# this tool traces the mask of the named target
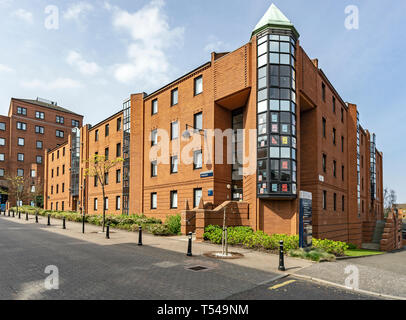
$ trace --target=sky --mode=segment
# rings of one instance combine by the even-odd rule
[[[95,124],[121,109],[123,101],[133,93],[143,92],[150,93],[210,60],[210,53],[235,50],[249,41],[252,30],[273,2],[266,0],[97,0],[90,1],[42,0],[0,0],[0,113],[7,114],[11,97],[33,99],[40,97],[55,101],[60,105],[85,116],[85,123]],[[384,185],[396,191],[399,203],[406,203],[405,143],[406,131],[406,113],[404,106],[405,83],[402,76],[406,68],[404,33],[406,26],[404,15],[406,11],[406,1],[350,0],[275,0],[273,1],[292,22],[301,35],[300,43],[310,57],[319,59],[319,65],[344,100],[359,105],[361,125],[377,135],[377,148],[384,153]],[[345,12],[348,5],[356,6],[359,18],[357,28],[348,29],[345,22],[355,11]]]

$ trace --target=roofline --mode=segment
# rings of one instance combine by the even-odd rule
[[[150,94],[146,95],[144,98],[144,100],[146,100],[154,96],[160,92],[163,91],[169,87],[173,86],[176,83],[185,78],[193,73],[197,72],[197,71],[206,67],[211,66],[211,61],[207,62],[193,70],[185,74],[168,84],[155,91]]]
[[[100,126],[104,123],[110,120],[118,115],[123,113],[123,110],[120,110],[120,111],[101,121],[95,125],[90,128],[89,131],[89,132],[93,130],[94,129],[95,129]]]
[[[62,147],[67,146],[69,142],[69,140],[64,143],[51,149],[47,150],[47,154],[50,153],[51,153]]]
[[[295,28],[293,24],[291,25],[286,24],[286,25],[281,24],[277,24],[269,23],[253,31],[251,35],[251,38],[255,35],[266,29],[270,28],[286,30],[287,29],[292,31],[299,40],[300,35],[296,28]]]
[[[322,76],[326,81],[327,82],[334,92],[336,96],[344,106],[348,109],[347,103],[344,101],[338,92],[332,84],[326,75],[321,68],[317,68],[317,69]],[[304,50],[303,47],[302,49]]]
[[[40,105],[40,104],[34,102],[36,101],[31,99],[13,98],[12,96],[11,100],[16,100],[25,103],[36,105],[40,107],[42,107],[47,108],[52,110],[71,114],[84,118],[84,116],[76,113],[65,108],[57,105],[54,107],[59,107],[64,109],[66,110],[57,110],[49,106]],[[25,101],[23,100],[29,100],[33,102],[31,102]]]

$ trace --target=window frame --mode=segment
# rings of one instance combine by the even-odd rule
[[[195,78],[194,79],[194,96],[197,96],[203,93],[203,75],[201,75]],[[201,82],[201,91],[199,92],[197,92],[197,87],[198,89],[197,82],[198,81],[200,80]]]

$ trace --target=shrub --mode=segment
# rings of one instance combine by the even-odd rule
[[[152,225],[148,225],[148,231],[153,234],[159,236],[167,236],[172,235],[167,225],[161,224],[150,224]]]
[[[303,258],[301,259],[306,259],[318,262],[323,260],[328,261],[334,261],[336,257],[332,254],[330,254],[321,249],[312,249],[309,251],[307,251],[303,249],[293,249],[295,250],[291,250],[288,252],[289,256],[294,257]]]
[[[322,240],[317,239],[313,239],[313,247],[316,248],[322,249],[328,253],[333,254],[336,256],[344,256],[345,252],[345,250],[347,250],[349,246],[344,242],[330,240],[326,239]]]
[[[178,215],[172,216],[167,217],[166,222],[167,223],[165,223],[170,233],[174,235],[177,235],[181,233],[181,217],[178,213]]]

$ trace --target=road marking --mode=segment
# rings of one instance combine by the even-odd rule
[[[296,280],[291,280],[287,281],[283,283],[273,286],[267,289],[271,290],[275,290],[288,285],[292,283],[296,282]]]

